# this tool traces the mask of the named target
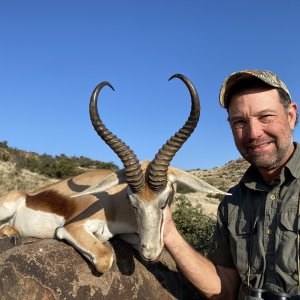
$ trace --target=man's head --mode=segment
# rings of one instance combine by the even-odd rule
[[[236,146],[244,158],[264,172],[270,172],[270,170],[275,170],[283,166],[293,152],[292,131],[294,129],[297,119],[297,104],[292,102],[290,94],[285,84],[273,73],[269,71],[256,71],[247,70],[231,74],[224,82],[220,91],[220,105],[228,110],[228,118],[233,134]]]

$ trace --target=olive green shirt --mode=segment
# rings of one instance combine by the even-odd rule
[[[298,288],[299,282],[299,235],[300,223],[299,218],[300,170],[300,145],[295,144],[296,148],[294,154],[283,169],[278,179],[272,184],[265,184],[257,168],[251,165],[239,183],[230,190],[231,196],[226,196],[219,206],[218,210],[217,225],[209,257],[217,265],[237,269],[244,284],[249,282],[252,287],[284,292],[288,292],[294,295],[300,293]]]

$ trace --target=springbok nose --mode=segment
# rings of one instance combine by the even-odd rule
[[[142,243],[140,246],[140,251],[142,255],[144,258],[145,259],[149,261],[156,261],[160,254],[161,250],[156,246],[152,244]]]
[[[144,251],[149,251],[151,247],[148,245],[143,243],[142,245],[141,243],[141,249]]]

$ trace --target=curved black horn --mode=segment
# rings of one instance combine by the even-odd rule
[[[167,172],[170,162],[176,153],[190,136],[196,127],[200,116],[200,103],[198,94],[195,88],[188,78],[180,74],[174,74],[169,80],[174,78],[178,78],[182,80],[185,84],[189,90],[191,97],[192,104],[190,114],[188,119],[182,128],[164,144],[150,164],[149,169],[148,181],[150,188],[154,191],[160,191],[164,189],[167,183]]]
[[[137,158],[133,151],[121,140],[110,131],[106,127],[103,123],[99,116],[98,112],[97,103],[99,93],[104,86],[108,86],[114,90],[113,86],[108,82],[102,82],[97,85],[93,92],[91,96],[89,109],[90,115],[91,120],[95,130],[102,139],[117,155],[121,160],[124,166],[126,174],[128,184],[131,189],[134,193],[138,192],[144,184],[144,179],[141,167]]]

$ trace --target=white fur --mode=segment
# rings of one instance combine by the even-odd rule
[[[19,231],[20,235],[25,237],[50,238],[54,238],[56,228],[63,225],[65,221],[64,217],[51,213],[32,209],[25,206],[24,202],[20,204],[16,212],[16,216],[13,221],[11,225],[12,225]]]

